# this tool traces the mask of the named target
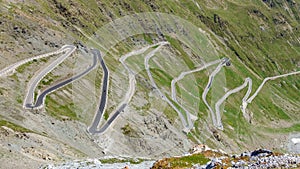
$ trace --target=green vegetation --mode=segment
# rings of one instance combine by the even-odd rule
[[[163,111],[163,112],[166,116],[171,124],[174,124],[176,120],[178,117],[177,112],[176,114],[176,110],[175,112],[173,108],[172,109],[169,105],[165,107]]]
[[[125,134],[126,135],[130,133],[132,129],[128,123],[123,127],[121,129],[124,135]]]
[[[14,74],[13,74],[10,76],[9,77],[13,79],[17,82],[19,81],[19,78],[15,72]]]
[[[52,116],[61,120],[65,119],[66,117],[71,119],[72,120],[78,120],[77,114],[75,112],[75,108],[76,110],[74,103],[64,104],[65,105],[59,104],[59,103],[55,98],[54,100],[51,96],[47,96],[45,101],[46,107],[47,112]]]
[[[103,115],[105,120],[108,120],[109,116],[108,112],[106,110],[104,114],[105,115]]]
[[[25,69],[33,63],[34,62],[28,62],[18,67],[16,70],[18,73],[24,73]]]
[[[159,69],[151,68],[150,69],[150,70],[152,74],[153,78],[154,78],[158,85],[159,86],[166,87],[170,87],[172,79],[173,79],[170,75],[166,74],[168,73],[164,71]]]
[[[195,137],[196,136],[192,136],[195,135],[194,131],[192,131],[187,134],[187,138],[193,142],[193,143],[197,144],[198,142]]]
[[[24,73],[24,72],[26,68],[34,63],[37,63],[39,61],[37,59],[33,59],[33,60],[26,63],[18,67],[16,70],[18,73]],[[46,58],[41,58],[44,60],[46,60]]]
[[[173,47],[178,50],[179,53],[178,53],[182,58],[186,64],[191,70],[195,68],[194,64],[191,60],[189,55],[184,51],[181,45],[183,45],[176,39],[172,38],[168,36],[166,36],[166,38],[172,47]]]
[[[53,79],[46,80],[44,79],[40,82],[44,85],[50,85],[53,81]]]
[[[209,160],[208,158],[204,157],[204,155],[200,154],[194,154],[190,156],[185,156],[171,162],[171,165],[183,167],[191,167],[191,165],[196,164],[205,164],[210,161]]]
[[[299,2],[290,2],[272,1],[272,5],[267,1],[248,1],[244,0],[218,1],[155,1],[115,1],[75,0],[70,3],[62,0],[48,1],[37,0],[38,5],[31,3],[10,3],[8,10],[0,14],[5,22],[26,28],[33,37],[42,36],[34,30],[30,32],[29,28],[35,28],[42,24],[46,33],[56,31],[63,35],[70,36],[74,39],[89,43],[100,48],[97,39],[93,42],[87,39],[84,34],[91,36],[98,33],[99,28],[111,21],[129,14],[154,11],[173,14],[189,21],[209,34],[214,41],[214,46],[218,49],[219,55],[231,58],[232,66],[224,68],[227,82],[214,84],[221,88],[232,89],[241,85],[246,77],[251,77],[253,81],[253,93],[265,77],[291,72],[295,70],[299,61],[298,57],[300,50],[298,39],[300,31],[299,26],[300,21],[299,10]],[[246,92],[246,88],[239,92],[230,96],[223,105],[226,111],[221,115],[225,129],[223,133],[233,140],[240,140],[240,135],[243,139],[244,145],[260,137],[259,133],[264,131],[271,132],[287,133],[293,131],[300,131],[299,125],[295,124],[300,120],[299,107],[299,75],[285,78],[274,81],[270,81],[248,107],[249,113],[254,115],[252,119],[256,126],[247,122],[240,111],[241,100]],[[208,53],[203,46],[199,46],[200,53],[191,53],[186,50],[187,46],[172,36],[157,35],[145,33],[128,38],[109,49],[105,56],[105,60],[111,72],[116,72],[121,66],[118,60],[120,56],[132,50],[135,43],[132,39],[144,40],[149,44],[163,40],[167,40],[171,47],[190,69],[194,69],[197,64],[192,57],[196,55],[200,58]],[[182,81],[176,88],[178,96],[182,96],[187,106],[192,107],[193,102],[199,105],[193,114],[199,114],[198,119],[195,123],[195,130],[188,137],[192,139],[199,138],[203,132],[199,130],[206,121],[210,121],[208,111],[202,100],[189,96],[188,92],[200,97],[207,82],[209,71],[203,71],[192,75],[196,81]],[[63,117],[79,120],[75,112],[76,106],[70,103],[72,99],[58,98],[64,102],[47,96],[46,103],[46,109],[48,113],[59,119]],[[160,88],[165,88],[168,92],[173,75],[167,70],[161,70],[152,68],[151,71],[155,80]],[[129,66],[133,67],[138,72],[143,70],[143,55],[134,56],[127,60]],[[178,117],[176,112],[168,106],[162,111],[173,125]],[[16,45],[15,41],[23,45],[21,39],[23,35],[7,32],[2,35],[12,35],[11,44]],[[101,78],[101,69],[98,69],[95,86],[99,90]],[[134,126],[125,125],[122,129],[124,133],[130,134]],[[148,81],[144,81],[141,90],[152,91]],[[26,67],[33,63],[27,63],[16,69],[20,73],[26,72]],[[44,85],[48,85],[55,80],[53,76],[40,82]],[[136,109],[148,111],[151,106],[157,106],[149,103]],[[56,22],[43,22],[45,16],[50,18]],[[139,74],[145,79],[149,80],[145,71]],[[207,94],[209,103],[213,99],[211,92]],[[24,21],[17,20],[21,10]],[[10,77],[17,81],[19,76],[14,75]],[[109,116],[108,111],[103,115],[106,120]],[[16,102],[21,103],[22,99],[17,97]],[[106,35],[100,37],[105,39],[111,36]],[[11,24],[2,24],[4,30],[8,29],[4,26]],[[196,2],[200,5],[201,9],[197,8]],[[27,23],[33,23],[29,27]],[[248,135],[254,135],[253,139]],[[185,87],[180,90],[179,86]],[[273,127],[278,124],[277,129]],[[27,49],[30,45],[23,48]],[[284,126],[280,126],[281,122]]]
[[[123,127],[121,129],[123,134],[130,137],[138,137],[138,133],[131,127],[129,123],[128,123]]]
[[[16,99],[16,101],[20,104],[22,104],[23,100],[22,96],[20,95],[18,95]]]
[[[264,132],[265,131],[272,133],[279,133],[277,132],[283,133],[287,133],[300,131],[300,124],[298,123],[299,124],[295,124],[289,127],[283,128],[272,128],[274,129],[268,128],[264,128]]]
[[[114,105],[110,106],[112,107],[107,107],[103,115],[105,120],[108,120],[110,113],[112,113],[116,108],[116,106]]]
[[[139,164],[143,162],[144,161],[145,161],[144,159],[136,158],[132,159],[134,158],[111,158],[107,159],[99,159],[100,162],[105,164],[106,163],[110,164],[117,163],[125,163],[129,162],[131,164]]]
[[[32,132],[30,133],[34,132],[30,130],[21,126],[17,125],[13,123],[0,118],[0,126],[5,126],[14,130],[14,131],[23,132]]]
[[[174,101],[167,95],[166,96],[173,104],[182,114],[186,121],[187,121],[187,115],[183,108]]]
[[[207,158],[202,154],[194,154],[192,155],[180,157],[175,157],[163,159],[159,161],[154,164],[153,169],[166,168],[172,168],[181,169],[190,168],[194,165],[196,164],[203,165],[210,161],[208,158]]]
[[[143,36],[144,40],[148,42],[150,44],[154,43],[153,42],[152,38],[151,38],[150,34],[143,34]]]

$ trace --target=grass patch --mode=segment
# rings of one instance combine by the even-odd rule
[[[123,134],[130,137],[138,137],[138,135],[136,131],[131,127],[129,123],[128,123],[123,127],[121,129]]]
[[[151,72],[153,77],[159,85],[160,86],[165,86],[170,87],[172,79],[174,79],[171,76],[164,71],[159,69],[151,68],[150,69]]]
[[[24,64],[18,67],[16,70],[18,73],[23,73],[26,67],[30,65],[30,63],[25,63],[27,64]]]
[[[169,105],[167,106],[166,106],[164,110],[163,111],[163,112],[166,116],[171,124],[174,124],[176,119],[177,119],[178,116],[175,110],[173,110]]]
[[[295,132],[299,132],[300,130],[300,123],[296,124],[295,124],[289,127],[283,128],[275,128],[277,129],[273,128],[268,128],[264,127],[263,130],[268,131],[266,132],[275,133],[273,132],[278,133],[286,133]]]
[[[177,157],[167,158],[159,161],[154,164],[153,169],[166,168],[173,168],[180,169],[191,168],[193,165],[198,164],[203,165],[210,161],[208,158],[207,158],[202,154],[194,154],[189,156]]]
[[[182,157],[178,159],[177,160],[176,157],[174,161],[171,161],[171,166],[175,166],[184,167],[190,167],[194,164],[205,164],[210,161],[209,160],[208,158],[204,157],[204,155],[200,154],[194,154],[194,155]]]
[[[106,110],[104,114],[104,119],[107,120],[108,120],[109,116],[108,112]]]
[[[66,116],[72,120],[78,120],[77,114],[75,112],[75,107],[74,103],[70,103],[68,104],[62,105],[56,101],[56,100],[49,96],[47,96],[45,101],[46,107],[46,111],[52,116],[61,120],[65,119]]]
[[[179,41],[175,39],[170,37],[171,36],[166,36],[166,38],[171,45],[173,47],[178,50],[179,54],[190,69],[194,69],[195,65],[194,67],[194,64],[187,53],[183,50]]]
[[[19,73],[24,73],[25,69],[33,63],[37,62],[37,60],[35,59],[32,61],[31,61],[19,66],[20,67],[16,68],[16,71]]]
[[[182,114],[186,121],[187,121],[187,115],[183,108],[174,101],[167,95],[166,96],[173,104]],[[176,112],[175,109],[174,111]]]
[[[153,41],[150,35],[148,34],[143,34],[144,40],[150,44],[154,43],[153,42]]]
[[[145,161],[144,159],[136,158],[135,159],[131,158],[111,158],[107,159],[100,159],[98,160],[102,162],[100,163],[108,164],[121,163],[125,163],[129,162],[131,164],[139,164],[143,162],[144,161]]]
[[[20,104],[22,104],[23,100],[22,101],[22,96],[20,95],[18,95],[16,99],[16,101]]]
[[[193,135],[194,135],[196,134],[192,131],[187,134],[188,139],[190,139],[193,143],[197,144],[198,142],[196,139]]]
[[[14,131],[23,132],[28,132],[26,133],[30,132],[32,133],[34,132],[28,129],[13,123],[2,119],[0,119],[0,126],[5,126],[14,130]]]
[[[52,81],[53,83],[53,79],[50,79],[46,80],[48,79],[44,79],[40,82],[44,85],[50,85],[51,83]]]

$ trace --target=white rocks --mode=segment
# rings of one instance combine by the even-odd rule
[[[293,138],[290,140],[294,143],[292,144],[299,144],[300,142],[300,138]]]
[[[288,154],[275,154],[272,152],[268,150],[264,149],[260,149],[250,152],[245,152],[239,155],[226,156],[220,157],[211,157],[210,159],[211,161],[205,165],[199,166],[201,165],[195,165],[192,167],[199,169],[213,168],[217,166],[222,167],[226,166],[232,168],[245,168],[249,169],[266,168],[295,168],[300,167],[300,156]],[[229,159],[229,164],[228,162]]]
[[[190,151],[191,154],[195,154],[200,153],[204,151],[211,150],[207,145],[201,144],[197,144],[199,145],[195,145]]]

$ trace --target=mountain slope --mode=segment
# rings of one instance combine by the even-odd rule
[[[166,40],[169,44],[161,47],[149,61],[150,70],[157,86],[168,99],[172,98],[170,82],[182,72],[192,70],[208,62],[225,57],[230,59],[230,66],[222,67],[212,83],[212,90],[208,92],[207,99],[212,108],[227,91],[242,85],[248,76],[253,81],[251,96],[265,78],[288,73],[300,70],[299,22],[299,1],[223,1],[219,0],[209,1],[136,1],[119,0],[105,1],[56,0],[50,1],[31,0],[25,1],[14,1],[2,0],[0,9],[1,13],[0,26],[0,69],[24,59],[56,50],[66,44],[74,44],[79,49],[42,80],[38,89],[42,90],[83,70],[92,62],[92,54],[88,49],[99,48],[110,72],[108,100],[101,124],[105,123],[124,99],[129,86],[129,76],[119,61],[120,57],[128,53]],[[81,158],[109,155],[148,157],[152,158],[183,154],[195,143],[205,143],[211,147],[218,148],[237,153],[249,149],[261,147],[283,151],[294,151],[287,146],[293,136],[299,132],[300,102],[299,97],[300,79],[299,75],[292,75],[267,82],[254,100],[248,105],[245,119],[240,107],[247,88],[229,96],[221,106],[221,117],[224,130],[219,130],[214,126],[210,111],[201,97],[209,80],[209,75],[216,69],[217,65],[187,76],[176,84],[176,89],[178,104],[172,103],[178,107],[182,104],[190,113],[194,128],[187,134],[181,131],[184,127],[178,112],[163,100],[149,79],[144,63],[144,58],[159,46],[154,46],[142,53],[132,55],[126,61],[129,67],[137,73],[135,77],[136,81],[135,92],[126,108],[103,135],[90,135],[86,130],[91,124],[97,109],[101,92],[103,72],[100,66],[81,79],[54,92],[47,96],[44,109],[38,110],[24,110],[22,106],[29,80],[40,70],[59,56],[55,56],[18,67],[15,74],[5,77],[0,77],[0,118],[2,125],[14,129],[1,128],[1,161],[8,161],[15,153],[21,158],[34,159],[36,164]],[[132,25],[144,23],[134,31],[140,33],[134,35],[119,30],[133,30],[119,23],[128,23],[124,17],[139,18],[135,13],[157,12],[161,14],[148,14]],[[31,133],[28,139],[18,138],[18,132]],[[44,159],[37,154],[50,154],[52,159]],[[151,23],[159,23],[158,30],[151,27]],[[39,153],[26,151],[30,147]],[[177,30],[177,34],[167,33]],[[12,151],[12,155],[8,155],[6,151]],[[183,114],[184,118],[188,119],[187,115]],[[46,147],[44,142],[50,143]]]

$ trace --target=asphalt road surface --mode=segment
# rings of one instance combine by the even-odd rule
[[[124,109],[127,105],[128,104],[122,104],[119,108],[108,120],[98,131],[97,128],[90,128],[89,131],[91,134],[98,134],[96,133],[100,134],[106,131],[108,128],[112,123],[119,115]]]
[[[27,103],[26,108],[39,108],[44,106],[44,101],[46,96],[50,93],[70,83],[71,83],[76,80],[84,76],[96,67],[97,63],[97,56],[95,52],[93,51],[92,50],[93,54],[93,62],[91,66],[86,69],[86,70],[81,73],[63,81],[55,85],[50,87],[45,90],[39,95],[37,96],[37,100],[35,104],[35,105],[28,104]]]
[[[71,45],[66,45],[65,47],[67,50],[67,52],[49,65],[36,75],[35,76],[35,77],[31,79],[29,83],[29,87],[25,98],[23,107],[26,108],[30,105],[33,105],[34,99],[34,92],[37,86],[41,79],[50,72],[57,66],[73,53],[76,49],[76,47]]]
[[[108,90],[107,91],[109,83],[108,80],[109,76],[109,72],[107,67],[103,59],[102,58],[101,54],[99,50],[94,49],[93,52],[97,55],[101,65],[104,74],[102,82],[103,82],[102,87],[102,92],[100,100],[100,104],[98,109],[91,126],[88,128],[88,132],[89,132],[92,134],[98,133],[97,130],[97,128],[103,115],[106,105]]]

